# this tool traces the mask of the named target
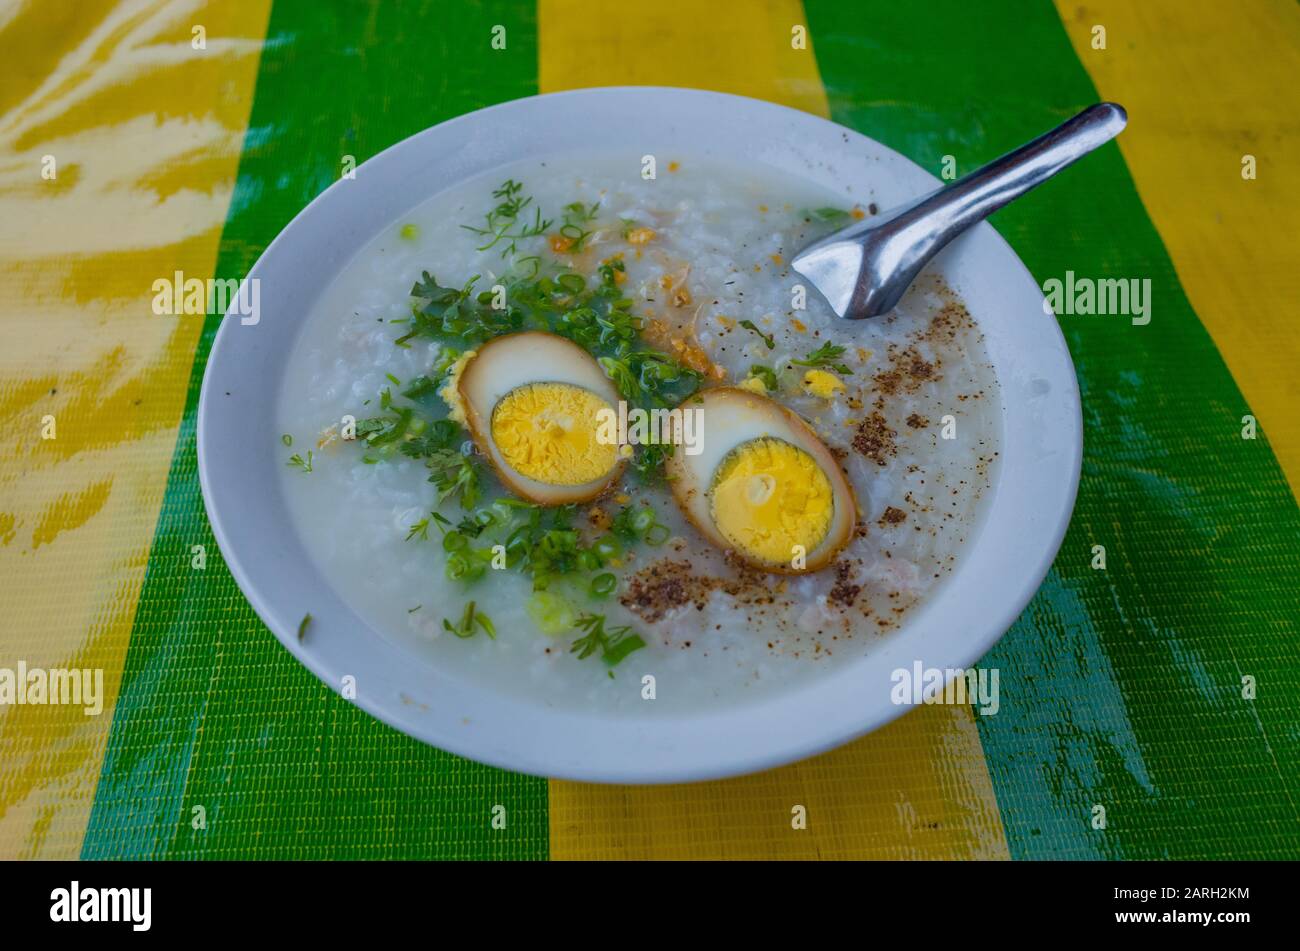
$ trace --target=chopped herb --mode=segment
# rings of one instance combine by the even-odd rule
[[[489,638],[495,639],[496,635],[495,627],[487,616],[477,611],[475,602],[469,601],[459,621],[454,625],[448,620],[444,618],[442,622],[443,629],[459,638],[466,639],[471,638],[476,632],[476,627],[483,630]]]
[[[585,659],[599,650],[604,663],[612,668],[635,651],[646,646],[645,641],[628,626],[615,627],[605,631],[606,618],[601,615],[585,614],[576,619],[575,626],[584,632],[583,636],[574,641],[570,649],[580,659]]]
[[[520,223],[520,216],[532,203],[532,196],[524,196],[522,184],[509,179],[492,192],[492,197],[500,201],[486,214],[484,227],[480,228],[467,225],[460,226],[487,240],[476,250],[485,251],[502,244],[501,257],[510,257],[517,249],[516,242],[521,239],[543,235],[553,222],[541,218],[541,210],[534,205],[532,223]]]
[[[522,314],[515,308],[498,310],[490,306],[491,294],[487,294],[487,302],[481,299],[484,295],[474,295],[473,290],[480,276],[475,274],[459,289],[444,287],[426,271],[412,289],[411,295],[415,302],[412,307],[411,329],[394,343],[402,344],[415,337],[427,337],[440,340],[474,344],[511,331],[522,329]]]
[[[305,460],[300,454],[296,453],[288,460],[287,465],[300,468],[303,472],[308,473],[313,472],[313,452],[308,450]]]
[[[843,375],[851,375],[853,371],[846,364],[834,362],[845,352],[846,347],[827,343],[812,352],[803,360],[791,360],[794,365],[808,367],[828,367]]]
[[[461,507],[465,509],[475,508],[482,494],[482,478],[479,469],[470,457],[456,450],[439,450],[427,457],[425,464],[431,472],[428,480],[438,488],[438,500],[440,504],[449,499],[459,496]]]
[[[585,227],[595,220],[599,206],[599,201],[588,206],[579,201],[564,206],[564,224],[560,229],[560,233],[567,241],[566,253],[576,254],[583,250],[593,232]]]
[[[413,305],[411,326],[400,342],[421,336],[457,346],[474,345],[504,334],[525,329],[547,330],[570,339],[596,357],[625,400],[649,408],[675,406],[697,389],[702,377],[667,354],[639,346],[644,320],[630,311],[635,302],[621,295],[617,276],[625,271],[623,261],[613,258],[598,267],[599,283],[590,284],[583,276],[568,270],[513,279],[507,288],[508,308],[495,309],[490,291],[474,295],[472,280],[459,290],[444,287],[426,272],[412,289]],[[460,354],[448,350],[426,383],[417,379],[404,395],[414,398],[437,388]]]
[[[410,385],[400,394],[407,399],[414,400],[436,393],[440,385],[439,381],[426,375],[420,375],[411,380]]]
[[[618,590],[618,575],[610,569],[630,543],[662,544],[671,534],[650,507],[625,508],[609,531],[589,540],[575,523],[577,506],[544,507],[507,496],[483,503],[487,473],[462,426],[445,416],[438,397],[462,352],[507,333],[536,329],[564,336],[591,353],[626,401],[644,409],[676,406],[698,392],[703,376],[664,352],[647,347],[641,336],[646,320],[632,311],[638,304],[620,289],[627,269],[622,259],[616,256],[583,273],[537,255],[516,257],[519,239],[543,236],[551,226],[520,184],[510,179],[492,194],[497,201],[481,227],[464,227],[483,238],[480,251],[498,247],[509,262],[498,278],[507,291],[477,290],[478,274],[458,287],[444,286],[426,270],[412,287],[410,316],[384,322],[406,325],[393,344],[408,348],[417,337],[438,344],[438,359],[427,371],[403,382],[390,373],[376,413],[355,426],[367,465],[403,456],[423,462],[436,489],[438,506],[457,499],[463,511],[455,523],[435,510],[408,527],[406,540],[429,540],[431,525],[438,528],[448,578],[469,584],[484,576],[489,567],[502,567],[499,554],[504,547],[504,566],[531,578],[534,594],[528,610],[547,633],[581,630],[573,651],[584,658],[598,652],[610,667],[646,644],[630,627],[607,628],[602,618],[587,614],[579,625],[578,612],[559,591],[605,598]],[[590,246],[601,204],[574,202],[564,207],[557,248],[576,253]],[[661,481],[673,445],[653,443],[637,447],[630,466],[645,481]],[[491,621],[470,601],[458,620],[443,619],[442,628],[458,637],[496,634]],[[747,321],[743,322],[773,349],[775,340]],[[639,225],[632,219],[620,221],[624,234],[632,234]]]
[[[612,380],[622,396],[630,403],[639,402],[642,395],[639,379],[633,371],[627,361],[611,357],[600,357],[598,362],[608,377]]]
[[[618,274],[625,274],[626,268],[624,261],[618,256],[603,263],[598,269],[602,286],[606,290],[615,290],[619,281]]]
[[[418,537],[422,540],[427,540],[430,517],[427,516],[410,526],[405,540],[408,541]]]
[[[775,342],[773,336],[765,333],[757,327],[753,321],[747,319],[739,321],[739,325],[753,332],[759,336],[769,350],[775,349]]]
[[[378,449],[396,443],[408,434],[414,415],[413,410],[407,406],[393,411],[392,416],[378,416],[359,420],[356,425],[356,435],[358,439],[364,441],[368,447]],[[385,400],[385,409],[392,405]]]
[[[664,354],[654,351],[643,350],[631,352],[623,357],[606,356],[598,358],[598,362],[629,404],[649,403],[653,406],[664,407],[678,403],[695,391],[701,378],[700,374],[683,366]]]
[[[464,431],[455,423],[447,418],[433,421],[420,435],[412,435],[400,444],[399,451],[403,454],[416,459],[429,457],[445,451],[459,451],[459,447],[464,439]]]
[[[671,531],[657,521],[657,514],[651,506],[644,506],[637,508],[626,506],[617,513],[611,521],[610,530],[612,534],[629,542],[642,541],[655,546],[661,544],[671,536]]]
[[[494,555],[490,548],[478,549],[467,548],[468,542],[458,533],[448,533],[444,538],[444,549],[448,549],[448,539],[460,539],[455,550],[449,550],[445,573],[450,580],[472,583],[483,576]]]
[[[658,484],[667,480],[664,467],[668,458],[674,454],[674,446],[670,443],[657,443],[638,446],[630,465],[637,474],[642,483],[650,485]]]
[[[752,365],[749,370],[749,377],[755,377],[759,379],[763,382],[765,388],[770,392],[776,392],[779,388],[779,380],[773,368],[763,365]]]
[[[616,538],[607,535],[597,539],[591,548],[601,564],[610,563],[621,557],[622,553],[622,546]]]
[[[282,443],[287,447],[292,446],[293,438],[291,434],[286,433],[281,435],[281,439]]]
[[[419,236],[419,227],[413,223],[407,223],[400,229],[399,234],[402,239],[409,241],[415,241]]]
[[[528,280],[536,277],[541,270],[542,259],[536,255],[516,257],[511,265],[512,270],[520,280]]]
[[[838,224],[846,223],[851,217],[850,212],[842,209],[827,206],[814,209],[804,209],[801,213],[804,218],[811,218],[825,223]]]
[[[313,619],[311,614],[307,613],[303,617],[297,629],[297,639],[300,643],[304,641],[305,636]]]
[[[449,374],[451,369],[463,354],[462,351],[443,346],[438,362],[435,364],[433,382],[439,385],[444,381]]]
[[[556,635],[573,629],[577,614],[567,598],[555,593],[542,590],[533,593],[525,605],[526,610],[532,620],[545,635]]]
[[[598,570],[606,561],[599,543],[586,546],[572,524],[575,506],[569,505],[547,509],[510,499],[498,499],[488,507],[493,511],[492,528],[495,537],[502,538],[507,566],[532,577],[535,592],[546,589],[553,580],[567,575]],[[468,548],[461,552],[471,563],[489,564],[495,555],[490,545],[485,547]]]
[[[611,523],[611,532],[627,540],[639,540],[651,526],[657,522],[657,516],[653,508],[647,506],[635,509],[630,506],[626,506],[614,517]]]

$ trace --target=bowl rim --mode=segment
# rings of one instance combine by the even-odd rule
[[[520,702],[445,678],[438,681],[457,701],[490,699],[500,710],[473,709],[484,721],[460,717],[463,727],[400,691],[400,650],[351,611],[312,563],[307,566],[329,611],[314,620],[312,641],[299,642],[293,600],[267,571],[303,576],[304,566],[285,560],[309,556],[290,539],[272,540],[264,551],[252,542],[266,542],[266,526],[239,514],[225,451],[241,411],[217,393],[248,364],[266,366],[268,354],[239,331],[232,306],[216,333],[205,368],[197,419],[198,471],[207,518],[227,566],[250,605],[287,651],[331,689],[340,693],[344,671],[355,670],[380,683],[380,690],[357,689],[351,701],[381,721],[427,744],[486,764],[528,774],[593,782],[653,784],[709,780],[764,770],[833,749],[889,723],[913,706],[880,702],[887,685],[862,680],[867,658],[912,660],[902,649],[906,631],[929,630],[922,622],[940,606],[986,540],[1005,488],[1008,390],[1000,369],[1004,455],[958,566],[878,648],[824,676],[759,701],[702,714],[617,718],[593,732],[592,717]],[[832,121],[763,100],[704,90],[657,86],[618,86],[574,90],[515,99],[446,120],[393,144],[356,167],[356,180],[336,180],[295,215],[266,247],[244,279],[258,278],[294,257],[293,245],[329,240],[312,232],[323,218],[361,211],[360,194],[383,188],[383,176],[416,169],[419,155],[466,164],[481,171],[516,159],[473,164],[474,151],[517,147],[491,129],[507,120],[540,123],[549,114],[608,114],[615,109],[647,110],[657,116],[697,110],[718,119],[752,118],[756,137],[766,124],[797,130],[804,139],[836,140],[826,154],[858,149],[862,161],[884,162],[910,192],[940,184],[937,179],[889,147]],[[1046,576],[1067,531],[1076,497],[1082,457],[1082,419],[1077,380],[1064,336],[1055,318],[1046,316],[1033,331],[1039,358],[1053,360],[1054,374],[1039,407],[1050,419],[1042,463],[1054,481],[1050,496],[1025,518],[1036,534],[1021,546],[1028,558],[981,618],[976,636],[946,645],[940,668],[971,668],[1015,622]],[[967,255],[995,258],[1028,307],[1030,287],[1042,314],[1042,290],[1023,262],[989,224],[983,222],[949,246],[932,264],[958,267]],[[750,723],[759,710],[803,704],[825,716],[793,718],[814,728],[795,728],[770,712]],[[345,247],[344,262],[380,230],[376,226]],[[865,686],[878,694],[860,711],[852,701]],[[436,193],[426,190],[404,204],[408,210]],[[287,333],[291,349],[303,322],[299,318]],[[329,629],[317,640],[314,630],[324,617]],[[1015,544],[998,525],[1002,547]],[[551,151],[524,152],[516,158],[541,157]],[[454,189],[469,176],[461,175],[444,185]],[[583,741],[596,746],[594,756],[584,755]],[[319,269],[329,264],[301,254]],[[355,637],[358,622],[366,638]]]

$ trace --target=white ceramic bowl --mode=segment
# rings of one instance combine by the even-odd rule
[[[224,320],[207,365],[197,422],[199,471],[210,522],[232,574],[256,611],[287,649],[336,692],[347,674],[356,679],[356,704],[401,731],[447,751],[512,770],[579,780],[640,783],[691,781],[765,769],[830,749],[888,722],[911,708],[890,702],[891,672],[921,660],[926,668],[965,668],[977,662],[1016,619],[1046,574],[1066,530],[1076,493],[1082,449],[1079,398],[1073,365],[1054,317],[1045,314],[1040,287],[1008,245],[985,223],[958,239],[932,265],[958,291],[979,323],[1002,390],[1003,445],[984,516],[953,573],[897,632],[861,660],[845,664],[810,685],[753,705],[690,716],[643,715],[614,718],[550,710],[467,684],[406,653],[360,618],[324,580],[296,534],[280,488],[283,459],[273,417],[283,368],[311,303],[348,259],[373,236],[433,194],[499,164],[571,150],[579,141],[596,151],[632,147],[651,153],[680,152],[766,166],[837,189],[851,181],[856,199],[886,208],[938,186],[937,179],[883,145],[829,121],[762,101],[687,89],[628,87],[577,91],[509,102],[440,124],[393,146],[357,168],[355,180],[338,181],[307,206],[270,245],[247,276],[261,281],[261,321],[246,327],[233,313]],[[298,642],[297,627],[307,611],[314,615],[309,639]]]

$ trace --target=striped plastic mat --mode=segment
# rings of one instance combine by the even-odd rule
[[[105,713],[14,705],[0,710],[0,857],[173,858],[710,858],[1271,858],[1300,856],[1300,513],[1292,487],[1300,483],[1294,224],[1300,201],[1288,161],[1295,153],[1300,10],[1287,2],[924,3],[767,0],[744,8],[664,0],[599,15],[577,0],[378,4],[241,0],[177,3],[91,1],[0,9],[0,410],[0,665],[103,667]],[[1076,514],[1055,565],[1030,607],[982,664],[1001,668],[1001,711],[983,718],[962,707],[925,707],[834,753],[753,777],[671,788],[590,786],[507,774],[428,748],[370,719],[304,671],[261,625],[224,568],[204,516],[194,457],[197,394],[217,318],[153,316],[150,286],[161,275],[239,278],[298,210],[339,176],[343,155],[364,159],[431,124],[499,101],[583,85],[690,85],[766,98],[835,119],[938,171],[946,160],[964,173],[1102,97],[1124,102],[1132,117],[1124,138],[993,219],[1040,282],[1075,274],[1151,280],[1151,323],[1062,315],[1084,400],[1085,456]],[[790,830],[791,805],[808,809],[807,831]],[[492,827],[493,806],[507,806],[507,828]],[[1258,438],[1242,439],[1244,416],[1257,419]],[[1107,548],[1106,570],[1092,568],[1095,545]],[[506,49],[491,48],[494,27],[505,27]]]

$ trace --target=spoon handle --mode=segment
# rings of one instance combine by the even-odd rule
[[[911,207],[907,216],[914,223],[923,216],[933,229],[937,250],[962,231],[988,216],[1118,135],[1128,122],[1125,110],[1117,104],[1104,102],[1089,107],[1054,129],[962,178],[951,185],[927,196]]]

